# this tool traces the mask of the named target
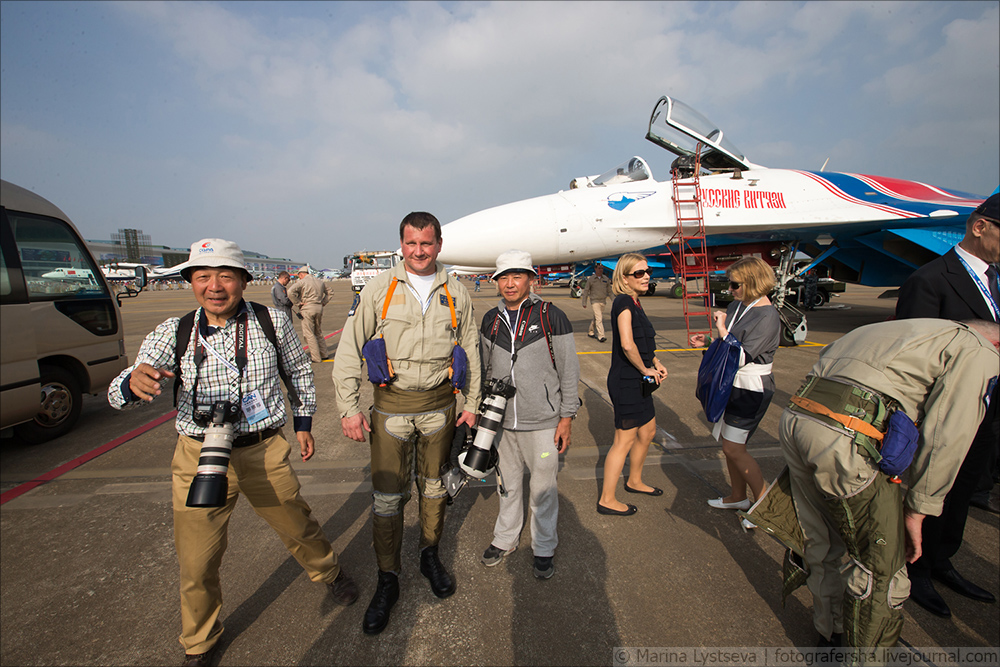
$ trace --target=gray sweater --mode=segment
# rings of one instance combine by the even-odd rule
[[[542,315],[543,300],[532,292],[519,307],[517,321],[510,321],[503,301],[484,316],[480,332],[480,356],[483,366],[483,383],[492,378],[510,379],[516,390],[515,396],[508,402],[503,427],[508,430],[531,431],[555,428],[561,418],[575,416],[580,405],[578,396],[579,366],[570,322],[563,312],[549,302],[546,315]],[[546,330],[550,333],[551,355],[546,335]]]

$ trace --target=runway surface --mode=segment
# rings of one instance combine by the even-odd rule
[[[349,609],[330,604],[323,586],[312,584],[273,534],[244,501],[234,511],[223,575],[225,633],[215,662],[224,665],[287,664],[611,664],[613,647],[771,647],[815,644],[810,596],[803,587],[781,608],[780,596],[781,545],[760,531],[745,533],[734,513],[710,509],[704,502],[728,489],[725,464],[693,393],[700,352],[687,350],[681,302],[657,295],[643,300],[670,375],[656,396],[658,433],[644,469],[644,480],[665,490],[660,498],[618,494],[640,508],[635,517],[607,517],[594,512],[605,456],[613,435],[612,412],[605,385],[611,345],[586,337],[588,311],[563,288],[542,288],[539,293],[565,311],[573,323],[581,368],[581,411],[573,425],[572,446],[561,458],[559,537],[555,577],[545,582],[532,577],[530,534],[525,527],[518,551],[492,569],[477,560],[490,541],[497,508],[496,489],[485,484],[464,490],[449,509],[440,555],[457,580],[458,592],[446,601],[435,598],[418,570],[416,499],[407,508],[401,595],[387,630],[375,638],[360,633],[361,618],[374,589],[376,568],[371,542],[368,446],[343,437],[336,411],[330,361],[315,366],[319,409],[313,424],[318,454],[309,462],[293,462],[303,484],[303,494],[361,588],[361,600]],[[169,465],[176,436],[171,419],[108,447],[174,409],[167,396],[137,410],[113,411],[103,395],[86,399],[79,425],[71,434],[44,445],[30,446],[9,437],[0,440],[0,537],[0,665],[178,664],[180,657],[176,559],[173,548]],[[889,318],[896,301],[878,298],[882,289],[851,287],[829,307],[809,314],[810,343],[778,351],[774,363],[778,394],[749,448],[770,479],[783,467],[776,431],[781,411],[825,345],[855,327]],[[944,621],[907,602],[902,643],[911,647],[1000,645],[1000,607],[973,602],[943,589],[954,616]],[[968,578],[996,594],[1000,588],[1000,519],[973,507],[956,567]],[[131,360],[145,334],[166,317],[181,315],[196,306],[190,290],[146,293],[123,303],[126,345]],[[347,282],[335,281],[335,296],[324,312],[324,330],[329,334],[342,328],[352,297]],[[487,283],[474,297],[478,318],[497,302]],[[268,286],[252,286],[247,298],[269,303]],[[340,336],[329,336],[332,357]]]

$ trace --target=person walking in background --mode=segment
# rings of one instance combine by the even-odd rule
[[[302,318],[302,329],[304,342],[308,346],[311,359],[313,363],[319,363],[326,359],[328,351],[322,329],[323,309],[330,299],[331,291],[328,285],[310,274],[309,266],[302,266],[297,273],[297,280],[288,290],[288,295],[293,304],[297,305]]]
[[[611,291],[611,282],[604,274],[604,265],[596,262],[594,269],[594,274],[588,278],[581,293],[583,308],[587,309],[589,303],[593,313],[593,317],[588,328],[588,337],[596,338],[601,342],[606,342],[606,337],[603,322],[603,315],[607,299]]]
[[[709,500],[708,504],[713,508],[747,510],[752,505],[746,494],[748,485],[756,500],[760,498],[766,487],[759,465],[747,450],[746,444],[764,416],[775,391],[772,362],[780,341],[780,315],[767,296],[775,286],[774,271],[762,259],[745,256],[726,269],[733,300],[726,312],[718,311],[713,316],[720,339],[732,334],[741,344],[740,365],[724,415],[715,425],[712,436],[721,441],[730,478],[731,491],[728,496]],[[706,342],[704,334],[693,334],[689,341],[692,347],[702,347]],[[754,528],[753,524],[743,519],[745,528]]]
[[[921,318],[939,318],[959,321],[973,318],[1000,322],[1000,296],[997,284],[997,265],[1000,260],[1000,194],[993,194],[968,217],[963,240],[943,255],[929,262],[913,273],[901,287],[896,306],[896,319]],[[940,516],[928,518],[923,524],[924,555],[908,566],[911,588],[910,599],[935,615],[946,618],[951,617],[951,609],[932,584],[932,577],[961,595],[980,602],[995,603],[995,595],[967,580],[955,569],[950,560],[961,547],[971,498],[978,488],[988,491],[992,487],[1000,445],[1000,392],[995,387],[990,404],[969,449],[955,482],[947,496]]]
[[[605,459],[602,492],[597,504],[597,512],[606,515],[630,516],[637,511],[637,506],[617,501],[616,489],[627,455],[629,459],[629,474],[624,486],[626,492],[658,496],[664,492],[642,482],[642,470],[649,446],[656,432],[655,411],[651,393],[667,376],[667,370],[655,355],[655,332],[640,303],[639,296],[647,291],[650,278],[648,263],[643,255],[628,252],[618,260],[613,276],[612,290],[617,295],[613,303],[611,317],[613,337],[611,366],[607,381],[608,390],[614,409],[615,432],[613,443]]]
[[[289,298],[287,292],[287,286],[290,281],[290,274],[286,271],[281,271],[271,289],[271,294],[273,306],[286,314],[291,322],[292,320],[292,302]]]

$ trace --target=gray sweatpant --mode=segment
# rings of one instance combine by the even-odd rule
[[[500,497],[499,513],[495,526],[492,544],[500,549],[509,550],[518,544],[524,521],[523,496],[523,473],[525,465],[529,472],[529,505],[531,512],[532,549],[535,556],[552,557],[558,542],[557,533],[558,502],[557,477],[559,458],[554,441],[555,428],[537,431],[514,431],[504,430],[498,447],[499,457],[499,466],[508,494],[507,498]]]

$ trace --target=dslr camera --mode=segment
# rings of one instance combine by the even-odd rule
[[[225,504],[228,492],[228,480],[227,475],[233,442],[235,438],[235,424],[240,415],[239,408],[228,401],[217,401],[210,406],[196,405],[192,416],[197,425],[206,427],[204,439],[200,452],[196,476],[190,486],[186,506],[194,508],[212,508],[221,507]]]

